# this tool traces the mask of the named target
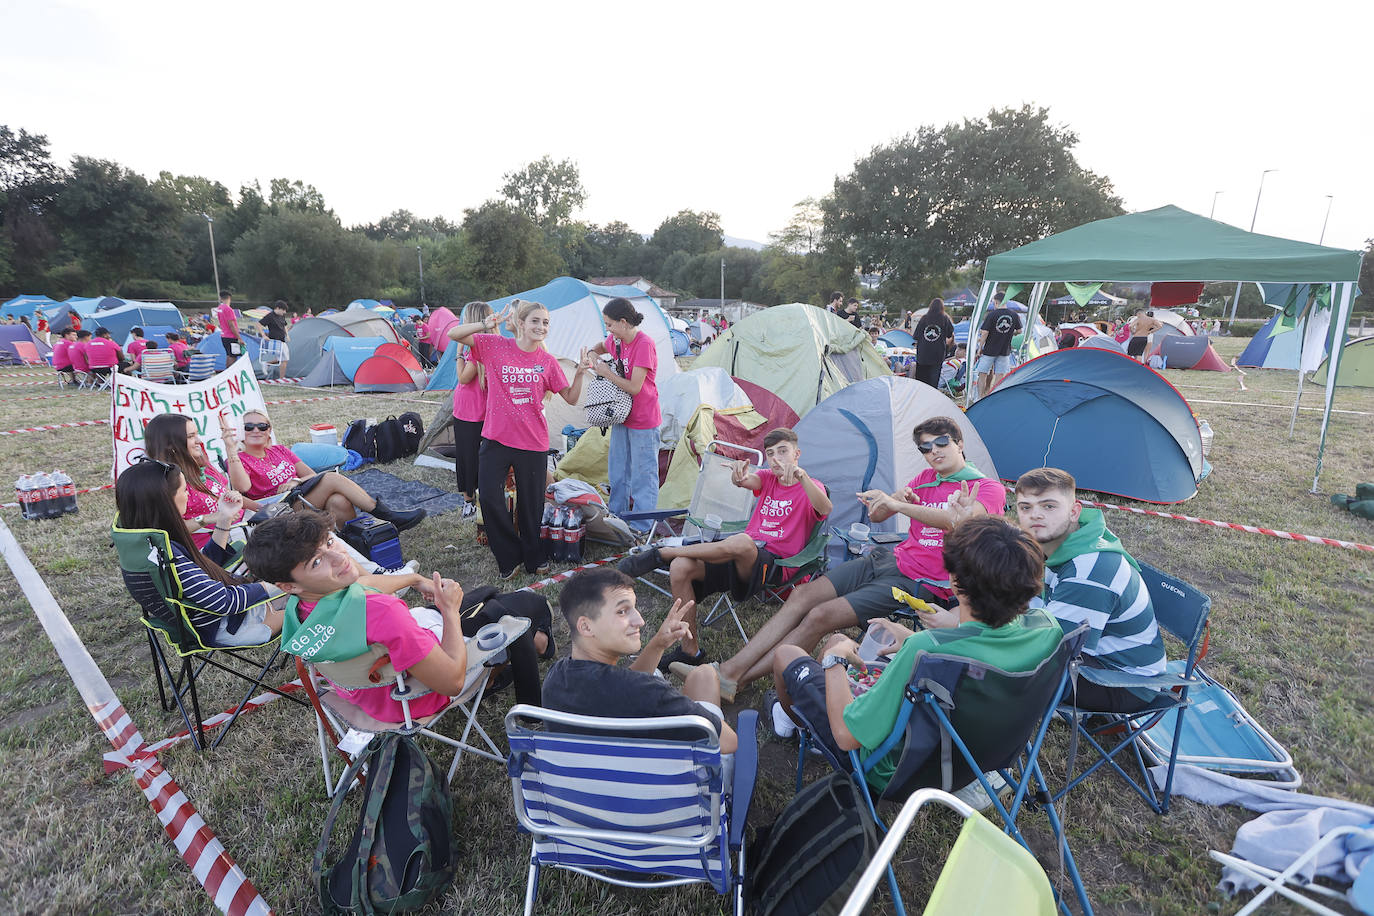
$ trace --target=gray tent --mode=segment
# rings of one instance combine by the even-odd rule
[[[286,372],[289,377],[302,377],[307,375],[321,359],[325,339],[332,337],[384,337],[387,341],[400,343],[400,339],[394,327],[387,319],[368,309],[358,309],[302,319],[291,327],[289,341],[291,355]]]
[[[330,351],[323,354],[312,369],[304,376],[301,383],[302,387],[329,387],[343,385],[351,385],[352,383],[338,362],[334,352]]]

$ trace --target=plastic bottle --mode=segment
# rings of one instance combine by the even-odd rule
[[[79,510],[76,498],[76,489],[73,481],[63,470],[57,470],[53,474],[55,484],[60,488],[62,511],[67,514],[77,514]]]
[[[542,515],[540,533],[541,550],[543,560],[548,561],[552,559],[551,551],[552,543],[551,526],[556,507],[554,503],[546,503]]]
[[[563,508],[557,507],[551,521],[550,536],[550,560],[554,562],[564,562],[566,558],[565,541],[564,537],[565,533],[564,529],[566,512]]]
[[[30,475],[25,474],[17,479],[15,487],[16,501],[19,505],[22,518],[27,520],[32,518],[31,507],[32,480]]]
[[[564,537],[566,558],[568,562],[579,564],[582,562],[582,538],[585,531],[581,510],[570,507],[566,524]]]
[[[43,519],[52,517],[56,514],[53,510],[55,501],[55,491],[50,476],[42,471],[32,477],[33,493],[31,497],[31,517],[35,519]]]
[[[1205,418],[1198,423],[1203,455],[1205,457],[1209,455],[1212,445],[1214,436],[1214,432],[1209,422]]]
[[[57,518],[65,514],[63,495],[63,485],[59,483],[56,477],[56,472],[51,472],[46,475],[49,481],[49,485],[47,489],[47,518]]]

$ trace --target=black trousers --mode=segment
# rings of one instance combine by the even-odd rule
[[[535,573],[543,558],[539,535],[546,487],[547,452],[516,449],[492,440],[482,440],[479,452],[478,487],[479,501],[489,545],[501,573],[509,572],[523,561],[527,572]],[[505,483],[507,472],[514,468],[520,531],[517,537],[514,522],[505,505]]]
[[[924,383],[933,388],[939,388],[939,380],[942,363],[927,364],[915,363],[911,368],[911,378]]]
[[[1075,692],[1065,698],[1066,702],[1072,700],[1078,709],[1111,713],[1130,713],[1137,712],[1148,706],[1150,701],[1141,698],[1125,688],[1111,688],[1100,686],[1080,677],[1073,688]]]
[[[455,418],[454,427],[456,480],[459,491],[470,497],[478,491],[478,481],[479,453],[482,442],[481,431],[483,427],[483,421],[467,421]]]

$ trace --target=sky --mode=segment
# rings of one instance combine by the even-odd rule
[[[216,179],[231,189],[280,176],[314,185],[347,226],[376,221],[397,208],[461,222],[462,211],[499,196],[503,175],[545,155],[576,161],[589,199],[576,217],[597,224],[619,219],[645,234],[680,209],[717,211],[727,235],[761,241],[786,225],[798,200],[825,194],[871,150],[917,130],[1032,103],[1078,135],[1081,165],[1110,179],[1129,212],[1173,204],[1248,229],[1266,169],[1255,231],[1315,243],[1324,231],[1326,245],[1360,249],[1374,234],[1374,115],[1363,47],[1374,25],[1374,4],[1366,2],[1282,4],[1160,0],[1151,4],[845,2],[546,3],[384,2],[192,4],[159,0],[0,0],[0,124],[45,135],[58,163],[82,155],[112,160],[152,178],[161,170]]]

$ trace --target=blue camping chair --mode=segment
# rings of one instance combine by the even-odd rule
[[[1077,670],[1080,677],[1103,687],[1148,689],[1156,693],[1149,705],[1136,713],[1105,713],[1080,709],[1067,702],[1057,712],[1077,732],[1078,737],[1098,754],[1098,758],[1075,777],[1073,773],[1074,761],[1070,758],[1067,783],[1055,796],[1055,802],[1103,766],[1111,766],[1157,815],[1168,812],[1185,713],[1190,705],[1189,689],[1202,684],[1194,669],[1205,651],[1207,624],[1211,603],[1209,597],[1188,583],[1141,562],[1139,571],[1149,593],[1158,626],[1185,645],[1187,652],[1181,672],[1176,668],[1156,676],[1143,676],[1083,665]],[[1175,730],[1167,750],[1166,772],[1162,791],[1157,790],[1149,775],[1141,740],[1148,730],[1172,713]],[[1118,757],[1134,765],[1137,779],[1124,767]]]
[[[895,771],[878,800],[904,801],[914,791],[928,786],[951,792],[977,780],[1003,822],[1003,831],[1028,851],[1029,846],[1016,823],[1029,799],[1045,811],[1081,912],[1090,916],[1092,909],[1038,761],[1045,735],[1072,676],[1072,663],[1089,635],[1084,625],[1063,636],[1055,652],[1030,672],[1007,672],[961,656],[920,651],[889,738],[867,756],[851,750],[847,763],[836,760],[820,741],[814,744],[835,769],[853,771],[880,829],[885,829],[877,813],[867,775],[894,749],[901,748]],[[799,721],[797,784],[800,791],[805,760],[814,730],[795,707],[791,716]],[[996,772],[1013,792],[1010,804],[1004,804],[985,773]],[[888,880],[897,916],[904,916],[905,910],[893,871],[889,868]],[[1055,894],[1061,910],[1071,912],[1066,898]]]
[[[533,835],[524,912],[532,914],[542,868],[563,868],[622,887],[659,888],[705,882],[722,895],[733,895],[736,916],[743,914],[744,864],[743,838],[757,770],[756,711],[742,711],[738,723],[739,745],[730,782],[717,735],[706,718],[693,716],[629,719],[581,716],[520,704],[505,716],[510,750],[508,765],[519,829]],[[657,731],[701,730],[701,739],[691,741],[636,737]]]

